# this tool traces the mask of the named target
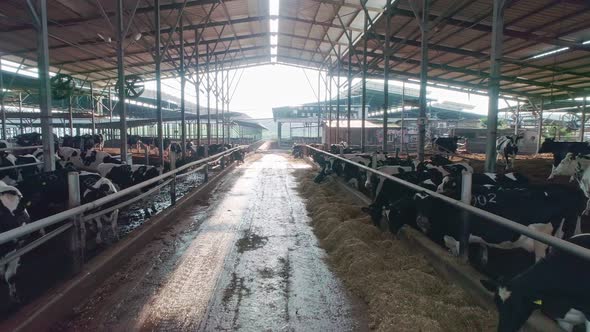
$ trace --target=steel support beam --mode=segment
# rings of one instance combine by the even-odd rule
[[[185,94],[186,80],[185,63],[184,40],[184,31],[181,21],[180,30],[180,64],[181,86],[181,99],[180,104],[181,112],[181,144],[182,158],[184,159],[186,156],[186,126],[185,103]]]
[[[216,108],[215,113],[215,129],[216,144],[219,144],[219,80],[218,75],[219,69],[217,63],[217,56],[215,59],[215,76],[214,74],[215,82],[214,88],[215,90],[214,94],[215,98],[215,104]]]
[[[206,53],[207,58],[206,69],[207,91],[207,126],[206,130],[207,136],[207,149],[211,144],[211,128],[210,109],[211,103],[210,105],[211,89],[210,72],[209,45],[207,45],[207,55]]]
[[[420,82],[420,94],[419,98],[420,110],[418,120],[418,130],[419,134],[418,139],[418,157],[419,161],[424,161],[424,154],[426,130],[426,121],[427,95],[428,67],[428,49],[429,27],[429,4],[430,0],[422,0],[422,14],[420,26],[421,34],[421,59]]]
[[[540,149],[543,142],[543,117],[544,103],[544,99],[545,98],[541,97],[540,102],[540,108],[538,113],[539,115],[539,121],[537,135],[537,153],[539,149]]]
[[[161,42],[160,0],[154,0],[155,28],[155,61],[156,69],[155,67],[156,85],[156,102],[157,124],[158,145],[160,166],[163,171],[164,163],[164,144],[163,140],[164,136],[163,129],[162,100],[161,70],[162,52],[160,52]]]
[[[96,122],[95,118],[96,106],[94,95],[93,83],[92,85],[91,81],[89,84],[90,88],[90,99],[91,103],[92,119],[91,117],[92,125],[92,133],[93,135],[96,134]]]
[[[341,46],[339,44],[338,48],[337,67],[337,88],[337,98],[336,103],[337,101],[336,110],[336,143],[341,143],[340,132],[340,94],[341,84],[340,80],[341,62],[342,62],[340,58],[342,54],[341,50]]]
[[[488,83],[488,95],[489,99],[488,106],[487,129],[486,160],[485,158],[485,172],[496,172],[496,143],[498,115],[499,81],[501,70],[501,64],[500,60],[502,56],[504,12],[505,4],[506,0],[493,0],[493,8],[492,31],[490,62],[490,77]]]
[[[351,105],[352,83],[352,70],[351,65],[352,61],[353,45],[352,39],[349,39],[348,59],[347,74],[347,80],[348,84],[347,93],[347,134],[346,139],[349,146],[351,143]]]
[[[390,55],[391,13],[391,0],[387,0],[385,10],[385,17],[386,23],[385,32],[386,36],[385,41],[383,46],[384,50],[384,86],[383,123],[383,134],[382,149],[383,153],[386,153],[388,148],[387,140],[388,136],[388,121],[389,99],[389,80],[390,66],[389,61],[391,54]]]
[[[124,29],[123,23],[124,17],[124,11],[123,0],[117,0],[117,54],[118,80],[117,84],[118,92],[118,105],[120,120],[120,148],[121,162],[126,163],[127,161],[127,126],[126,119],[125,86],[124,49],[124,40],[125,36],[123,35]],[[158,3],[159,3],[159,0],[154,0]]]
[[[201,135],[200,102],[200,83],[201,81],[199,73],[199,53],[198,46],[196,46],[195,55],[195,81],[196,103],[197,125],[196,133],[197,135],[197,147],[201,146]],[[198,33],[195,29],[195,35]]]
[[[2,133],[1,138],[6,141],[7,137],[6,132],[7,132],[6,123],[7,125],[6,113],[4,105],[4,98],[5,96],[3,80],[2,66],[1,62],[2,62],[1,56],[0,59],[0,110],[2,117]],[[19,96],[20,98],[20,94],[19,92]],[[22,127],[21,125],[21,129],[22,131]]]
[[[317,99],[318,97],[318,110],[317,115],[318,119],[317,124],[317,133],[318,143],[321,143],[321,117],[322,113],[321,100],[321,74],[322,74],[321,70],[318,70],[317,90],[318,92]]]
[[[70,136],[74,136],[73,116],[73,109],[72,96],[68,96],[68,113],[69,117],[68,118],[69,126]]]
[[[27,1],[28,8],[33,19],[34,25],[37,31],[37,51],[38,55],[37,62],[38,66],[40,103],[41,123],[44,164],[44,171],[49,172],[55,170],[55,163],[53,162],[54,148],[54,141],[51,118],[51,91],[49,71],[49,57],[48,40],[47,17],[47,0],[38,0],[39,10],[37,11],[31,1]]]
[[[367,34],[369,19],[367,10],[364,12],[363,39],[363,48],[362,69],[361,67],[362,75],[362,87],[361,96],[362,100],[361,129],[361,152],[366,152],[366,129],[365,125],[366,115],[366,98],[367,66],[367,53],[368,41]]]
[[[332,77],[330,69],[328,72],[328,95],[326,96],[328,100],[328,115],[329,133],[326,137],[326,141],[328,145],[332,144],[332,133],[333,129],[332,116]]]
[[[402,89],[401,110],[401,127],[400,146],[400,150],[403,155],[404,151],[404,131],[405,125],[404,121],[405,97],[405,81],[406,80],[402,81]]]
[[[586,116],[586,102],[587,98],[585,96],[583,102],[581,121],[580,134],[580,142],[584,142],[585,140],[585,136]]]

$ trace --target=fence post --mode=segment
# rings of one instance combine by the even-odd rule
[[[469,212],[465,211],[462,211],[462,225],[460,243],[460,248],[459,255],[464,261],[468,260],[469,234]],[[461,201],[466,204],[471,205],[472,193],[472,173],[464,170],[462,173]]]
[[[171,183],[171,188],[170,192],[171,200],[171,204],[174,205],[176,204],[176,174],[174,174]],[[170,169],[171,171],[176,169],[176,152],[171,150],[169,155],[170,161]]]
[[[149,145],[144,144],[145,161],[145,164],[148,165],[149,165]]]
[[[226,165],[224,164],[226,164],[225,159],[226,161],[226,155],[223,155],[220,160],[221,171],[222,170],[224,170]]]
[[[82,220],[81,215],[77,215],[72,218],[72,224],[73,226],[70,232],[70,251],[72,255],[72,272],[75,274],[81,271],[82,266],[84,262],[86,233],[84,222]],[[67,176],[68,186],[68,208],[70,209],[79,206],[81,203],[80,193],[79,172],[68,172]]]
[[[209,163],[206,163],[204,169],[204,182],[207,183],[209,179]]]

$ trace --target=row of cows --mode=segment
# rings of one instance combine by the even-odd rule
[[[397,182],[377,176],[350,163],[318,153],[313,153],[314,160],[322,168],[314,181],[319,182],[332,174],[343,177],[346,182],[373,197],[373,203],[363,209],[377,226],[385,219],[391,232],[397,233],[405,224],[426,234],[430,239],[458,255],[461,249],[459,240],[464,232],[463,220],[468,219],[468,240],[470,244],[470,260],[480,267],[503,262],[491,262],[487,251],[499,249],[509,253],[523,250],[533,257],[534,261],[509,282],[485,281],[483,286],[494,292],[500,315],[499,331],[517,331],[535,309],[539,308],[552,317],[567,331],[571,331],[575,325],[587,323],[586,317],[590,317],[590,262],[553,249],[548,249],[546,245],[484,219],[464,212],[430,195],[425,191],[416,191]],[[349,149],[340,156],[346,159],[460,201],[463,175],[471,172],[472,184],[471,205],[509,219],[534,230],[590,248],[590,235],[581,233],[581,216],[590,209],[590,150],[586,143],[557,142],[547,138],[540,151],[554,153],[554,166],[549,177],[568,176],[579,182],[581,190],[551,183],[532,185],[526,176],[517,172],[501,173],[475,173],[468,163],[451,161],[441,156],[434,156],[429,160],[421,162],[380,153],[355,153]],[[506,163],[512,167],[519,137],[511,136],[498,139],[497,150],[507,156]],[[343,152],[342,146],[335,145],[330,150]]]
[[[79,175],[81,204],[88,203],[156,177],[160,175],[160,169],[154,166],[122,164],[118,159],[88,143],[85,150],[68,146],[58,146],[53,157],[56,168],[54,172],[43,172],[42,164],[34,165],[18,168],[0,169],[0,233],[63,211],[68,208],[68,185],[67,176],[69,172],[77,171]],[[22,154],[17,155],[4,151],[0,151],[0,167],[38,163],[43,162],[43,151],[39,149],[14,150]],[[117,226],[118,210],[94,219],[87,235],[95,238],[96,243],[102,243],[101,235],[103,223],[107,223],[114,236],[118,236]],[[7,283],[11,299],[16,302],[18,298],[16,290],[15,276],[21,259],[17,258],[4,265],[0,265],[0,274]],[[15,242],[0,245],[0,258],[15,251],[51,229],[47,229],[37,235]],[[183,160],[177,160],[177,166],[198,159],[196,152]],[[232,146],[210,146],[209,150],[214,153],[226,150]],[[235,160],[243,161],[243,152],[237,151],[232,155]],[[170,148],[179,153],[180,146],[172,142]],[[109,206],[102,206],[87,214],[92,214]],[[0,148],[6,148],[8,144],[0,140]],[[33,140],[25,146],[34,146],[39,144]],[[150,215],[150,207],[145,206],[146,215]],[[123,197],[120,201],[113,202],[111,206],[128,199]],[[82,140],[82,147],[86,146]],[[144,187],[143,191],[150,190]]]

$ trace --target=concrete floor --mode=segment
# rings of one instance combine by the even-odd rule
[[[76,309],[70,320],[54,326],[54,330],[126,331],[130,330],[211,331],[349,331],[368,330],[364,305],[347,293],[340,281],[329,270],[324,260],[325,253],[319,247],[310,226],[303,201],[296,191],[292,169],[308,167],[305,163],[293,160],[279,153],[266,153],[260,158],[246,163],[227,176],[213,193],[209,202],[198,202],[182,214],[177,223],[130,260],[122,270],[115,274],[83,304]]]

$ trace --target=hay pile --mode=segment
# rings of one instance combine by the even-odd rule
[[[313,183],[314,171],[301,171],[297,174],[300,194],[307,199],[307,209],[312,221],[314,231],[322,246],[328,253],[330,264],[352,292],[368,303],[370,328],[379,331],[494,331],[496,318],[494,314],[474,304],[464,292],[456,286],[448,283],[438,276],[426,259],[388,233],[383,233],[373,226],[369,217],[361,211],[361,207],[341,192],[330,176],[323,184]]]

